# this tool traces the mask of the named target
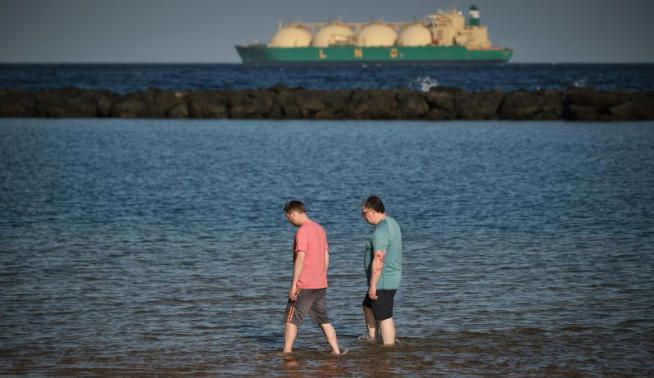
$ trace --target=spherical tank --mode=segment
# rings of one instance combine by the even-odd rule
[[[421,24],[412,24],[402,29],[398,38],[397,44],[401,46],[423,46],[428,45],[432,43],[432,37],[431,33],[428,28]]]
[[[392,46],[395,42],[397,38],[397,34],[393,28],[385,24],[379,23],[366,25],[357,35],[356,38],[356,45],[362,47],[366,47],[379,46],[383,47]]]
[[[311,33],[303,27],[296,25],[292,25],[279,29],[273,37],[269,45],[271,47],[309,47],[312,37]]]
[[[347,42],[352,39],[354,33],[351,28],[345,25],[338,23],[333,23],[324,27],[317,32],[314,37],[311,43],[313,47],[327,47],[334,44]]]

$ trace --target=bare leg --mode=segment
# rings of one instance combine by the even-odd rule
[[[330,323],[326,323],[320,325],[326,338],[328,342],[332,348],[332,352],[337,355],[340,354],[340,350],[337,341],[336,333],[334,328]]]
[[[393,318],[387,318],[389,319],[381,320],[380,325],[383,343],[385,345],[395,345],[395,328]]]
[[[366,325],[368,336],[368,340],[372,342],[376,340],[376,334],[377,330],[376,325],[376,321],[372,309],[367,307],[363,306],[364,318]]]
[[[286,353],[292,353],[292,351],[293,345],[297,335],[297,326],[292,323],[289,322],[285,323],[285,329],[284,348],[283,352]]]

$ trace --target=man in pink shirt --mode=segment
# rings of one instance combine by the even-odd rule
[[[301,201],[294,200],[287,203],[284,209],[286,217],[293,226],[298,227],[295,237],[293,252],[294,265],[293,274],[286,313],[284,349],[284,353],[291,353],[293,345],[297,335],[297,329],[304,321],[305,316],[309,315],[316,324],[320,325],[326,338],[332,349],[333,354],[340,354],[335,331],[328,318],[326,309],[325,298],[327,283],[327,273],[329,261],[328,245],[325,231],[319,224],[311,220],[305,212],[304,205]]]

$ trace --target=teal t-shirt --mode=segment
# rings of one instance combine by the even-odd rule
[[[364,264],[368,282],[370,282],[371,274],[371,264],[375,250],[384,250],[385,254],[384,265],[382,273],[377,283],[377,289],[389,290],[399,288],[402,272],[402,244],[401,231],[397,222],[393,218],[387,217],[377,224],[372,235],[367,242]]]

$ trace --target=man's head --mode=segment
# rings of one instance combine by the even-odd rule
[[[382,201],[379,197],[375,196],[369,196],[362,204],[362,208],[361,212],[362,216],[366,222],[372,225],[375,225],[385,218],[385,209],[384,205]]]
[[[301,226],[308,218],[306,214],[304,205],[302,201],[296,200],[291,200],[286,203],[284,207],[284,211],[287,219],[292,225],[297,226]]]

